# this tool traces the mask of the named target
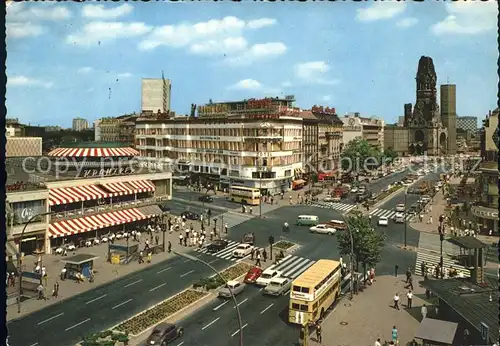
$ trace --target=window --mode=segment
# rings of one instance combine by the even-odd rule
[[[301,290],[302,293],[307,293],[308,295],[309,291],[309,288],[305,287],[302,287]]]
[[[301,292],[301,287],[297,286],[293,286],[293,291],[296,292]]]
[[[302,305],[304,304],[300,305],[300,310],[303,311],[308,311],[308,306],[306,305]]]
[[[300,309],[300,305],[296,303],[292,303],[292,309],[299,310]]]

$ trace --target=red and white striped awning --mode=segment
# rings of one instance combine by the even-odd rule
[[[127,195],[134,194],[135,192],[133,188],[124,182],[117,182],[113,183],[109,183],[103,184],[101,185],[106,188],[109,192],[110,190],[110,195],[115,196]]]
[[[80,186],[49,189],[49,205],[62,205],[76,202],[80,202],[90,200],[94,200],[108,197],[108,193],[107,193],[95,185],[84,185]]]
[[[156,216],[153,214],[146,215],[136,208],[129,209],[105,213],[86,216],[80,218],[70,219],[53,223],[49,225],[49,237],[54,238],[72,235],[100,229],[108,227],[150,218]]]
[[[133,187],[135,191],[140,192],[150,192],[155,191],[155,184],[148,180],[136,180],[134,181],[127,181],[127,183]]]
[[[53,150],[46,155],[56,157],[123,157],[138,156],[139,152],[133,148],[127,147],[121,147],[119,148],[58,148]]]

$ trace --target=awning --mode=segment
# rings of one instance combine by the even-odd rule
[[[307,183],[306,182],[305,180],[299,179],[298,180],[294,180],[293,183],[294,184],[298,185],[303,184]]]
[[[146,192],[151,191],[149,192],[155,191],[155,186],[151,181],[147,180],[136,180],[134,181],[127,181],[127,183],[133,187],[135,191],[140,192]]]
[[[57,157],[123,157],[138,156],[139,152],[133,148],[127,147],[121,147],[119,148],[59,148],[55,149],[48,153],[48,156]]]
[[[85,201],[88,200],[94,200],[108,197],[108,193],[102,190],[96,185],[84,185],[80,186],[70,187],[50,189],[49,192],[49,205],[59,205]]]
[[[162,215],[163,213],[162,209],[157,205],[148,205],[150,206],[141,207],[137,209],[144,215],[148,215],[146,216],[151,217]]]
[[[112,196],[117,196],[133,194],[135,193],[135,190],[130,186],[124,182],[115,182],[117,183],[112,183],[102,184],[102,186],[106,188],[110,192]]]
[[[49,225],[49,236],[52,238],[67,236],[104,228],[150,218],[156,215],[146,215],[136,208],[129,209],[111,212],[92,215],[74,219],[70,219],[53,223]]]

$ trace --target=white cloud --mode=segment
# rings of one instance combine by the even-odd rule
[[[84,46],[88,46],[123,38],[128,38],[141,36],[151,31],[152,28],[140,22],[133,22],[129,23],[119,22],[90,22],[84,26],[81,30],[73,34],[67,36],[66,41],[70,44],[75,44]]]
[[[230,89],[239,90],[258,90],[263,88],[262,84],[256,80],[252,79],[244,79],[229,87]]]
[[[295,66],[295,73],[298,78],[309,83],[328,85],[334,85],[338,83],[338,81],[334,79],[329,78],[327,75],[331,68],[326,62],[322,61],[311,61],[313,62],[300,63]]]
[[[7,80],[7,85],[11,87],[28,87],[32,86],[37,87],[51,88],[54,84],[51,82],[44,81],[23,76],[15,76],[13,77],[8,77]]]
[[[226,62],[233,65],[248,65],[253,63],[258,60],[269,59],[282,55],[287,51],[286,45],[280,42],[270,42],[268,43],[260,44],[256,44],[252,46],[245,52],[237,56],[226,59]]]
[[[82,12],[82,16],[87,18],[98,19],[115,19],[130,14],[133,10],[133,6],[125,3],[123,5],[115,7],[106,7],[103,5],[94,5],[90,4],[83,7]]]
[[[6,32],[7,38],[17,38],[36,37],[41,35],[46,32],[45,28],[43,26],[35,24],[29,22],[25,23],[12,23],[8,22],[6,25]]]
[[[436,35],[456,34],[469,35],[473,35],[478,34],[495,29],[497,26],[497,16],[498,12],[497,5],[497,1],[482,1],[480,2],[455,2],[445,4],[448,15],[444,20],[435,24],[431,27],[432,32]]]
[[[6,17],[7,21],[33,21],[37,20],[56,21],[68,19],[72,17],[71,13],[66,7],[62,6],[45,6],[45,4],[32,4],[27,8],[24,3],[16,3],[16,4],[7,8],[7,13]]]
[[[393,2],[376,2],[369,6],[369,7],[357,9],[356,19],[360,21],[374,21],[388,19],[392,18],[400,14],[405,11],[406,7],[406,3],[391,1]]]
[[[276,20],[271,18],[263,18],[259,19],[253,20],[248,21],[247,26],[248,28],[253,29],[259,29],[264,27],[271,26],[276,24]]]
[[[403,28],[408,28],[417,24],[419,19],[411,17],[407,17],[400,20],[396,23],[397,26]]]
[[[203,54],[210,55],[217,54],[221,55],[226,54],[230,54],[244,50],[247,46],[247,41],[242,37],[229,37],[222,40],[210,40],[193,44],[190,48],[190,52],[197,54]]]
[[[119,78],[129,78],[133,76],[133,74],[128,72],[124,72],[126,73],[121,73],[116,76]]]
[[[86,66],[88,67],[83,67],[78,69],[77,72],[79,74],[87,74],[91,72],[92,72],[93,69],[94,68]]]

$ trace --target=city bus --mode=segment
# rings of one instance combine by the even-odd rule
[[[232,186],[229,192],[230,200],[233,202],[249,205],[259,205],[260,201],[260,193],[259,189],[255,188],[246,187],[240,186]]]
[[[289,316],[289,322],[301,325],[324,318],[326,310],[333,304],[340,294],[341,270],[341,265],[339,261],[320,259],[292,282],[292,287],[290,291]]]

